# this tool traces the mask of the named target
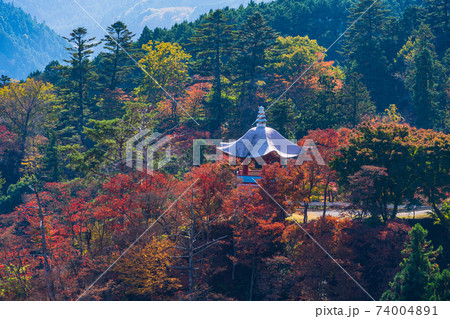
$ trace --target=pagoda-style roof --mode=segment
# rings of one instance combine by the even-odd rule
[[[245,133],[242,137],[235,141],[230,143],[221,143],[220,150],[227,154],[241,158],[258,158],[263,157],[271,153],[275,153],[282,158],[290,158],[297,157],[302,149],[284,137],[274,129],[266,126],[266,121],[263,107],[259,107],[259,112],[257,122],[256,120],[257,126],[252,128]]]

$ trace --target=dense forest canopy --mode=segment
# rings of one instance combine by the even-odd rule
[[[53,61],[23,81],[14,81],[8,73],[0,76],[0,300],[372,300],[449,300],[450,162],[450,39],[448,0],[402,1],[279,0],[211,11],[195,21],[176,24],[170,28],[144,28],[139,36],[131,32],[124,20],[111,24],[100,40],[82,25],[65,35],[66,59]],[[253,126],[259,105],[266,107],[268,125],[286,137],[298,140],[299,147],[312,140],[327,165],[311,160],[298,165],[293,160],[284,165],[274,162],[259,168],[260,180],[251,189],[239,186],[236,167],[225,160],[215,162],[213,146],[206,146],[199,165],[193,166],[193,139],[236,139]],[[139,171],[130,166],[128,142],[132,138],[156,136],[171,140],[153,156],[159,160],[170,153],[170,159],[161,169]],[[345,207],[344,215],[332,214],[328,206]]]

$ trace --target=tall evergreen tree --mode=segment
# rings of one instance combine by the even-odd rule
[[[344,117],[349,126],[354,127],[361,123],[365,116],[369,116],[375,114],[375,108],[374,104],[371,100],[370,94],[367,89],[361,81],[361,75],[356,73],[352,73],[347,75],[344,84],[341,95],[341,102],[343,105]]]
[[[412,102],[414,109],[416,118],[415,122],[418,127],[425,128],[432,128],[437,120],[436,99],[436,77],[438,73],[439,66],[434,49],[433,41],[434,37],[428,25],[422,24],[419,29],[414,32],[413,36],[404,47],[401,52],[405,52],[406,56],[407,68],[405,81],[406,87],[410,90],[412,97]]]
[[[450,0],[426,0],[427,6],[427,22],[431,27],[433,32],[436,37],[436,50],[441,58],[450,46]]]
[[[320,74],[318,80],[319,90],[315,90],[305,98],[300,114],[297,118],[296,138],[308,134],[308,130],[332,128],[344,123],[345,116],[337,98],[338,96],[335,92],[336,85],[334,77],[324,74]]]
[[[228,71],[227,65],[233,52],[233,46],[235,34],[233,31],[234,25],[230,24],[222,9],[210,13],[204,18],[204,22],[195,29],[195,34],[190,40],[191,51],[196,57],[194,65],[194,70],[201,75],[214,77],[213,90],[213,97],[210,103],[210,109],[211,127],[217,127],[222,123],[224,112],[222,100],[222,94],[223,88],[222,77],[227,75]]]
[[[59,86],[63,85],[64,81],[64,68],[58,61],[54,60],[47,64],[47,65],[41,75],[41,77],[43,81],[51,83],[55,86],[59,87]]]
[[[132,39],[136,35],[129,31],[126,25],[122,21],[118,21],[107,28],[108,33],[103,40],[106,53],[103,58],[102,69],[103,73],[107,80],[107,85],[108,89],[113,90],[118,87],[122,87],[124,83],[124,76],[126,72],[131,66],[129,54],[133,44]]]
[[[277,34],[272,28],[268,26],[266,21],[260,13],[256,12],[247,19],[238,32],[238,41],[237,45],[238,49],[236,59],[236,70],[237,82],[240,86],[240,97],[239,99],[241,126],[245,128],[249,124],[251,120],[248,115],[249,108],[255,110],[258,102],[257,95],[257,82],[263,78],[267,55],[273,48]]]
[[[382,296],[382,300],[416,301],[433,300],[441,300],[441,292],[435,293],[437,285],[441,283],[441,276],[438,265],[434,261],[436,255],[442,251],[442,247],[435,251],[430,244],[432,242],[426,240],[427,232],[420,224],[416,224],[409,233],[410,241],[403,252],[405,257],[400,264],[401,270],[395,276],[393,282],[390,283],[390,289],[385,292]]]
[[[293,121],[295,113],[293,109],[293,104],[291,100],[281,99],[270,108],[267,112],[269,121],[269,125],[274,128],[282,135],[286,137],[293,138],[295,137],[293,133],[294,133]]]
[[[9,82],[10,84],[11,78],[7,76],[2,74],[0,77],[0,88],[7,85]]]
[[[446,52],[446,53],[442,60],[442,67],[440,71],[438,84],[437,87],[437,102],[438,116],[439,120],[438,127],[439,130],[443,130],[446,134],[450,133],[450,76],[450,47]]]
[[[361,0],[357,0],[350,9],[349,24],[359,19],[349,30],[345,35],[344,52],[352,72],[356,72],[362,74],[362,80],[371,93],[379,111],[385,110],[392,101],[388,100],[392,97],[390,93],[392,79],[388,70],[388,60],[383,49],[383,42],[385,38],[385,27],[388,23],[389,15],[389,10],[386,9],[383,1]]]
[[[153,32],[147,27],[149,26],[145,26],[139,38],[136,43],[139,49],[143,46],[142,45],[146,44],[151,40],[153,40]]]
[[[89,59],[93,52],[93,48],[100,44],[93,42],[96,38],[86,38],[87,34],[87,30],[82,27],[73,30],[69,37],[63,37],[72,45],[66,48],[70,55],[70,60],[63,60],[70,64],[68,77],[69,81],[68,86],[68,95],[70,102],[75,104],[76,108],[71,116],[73,119],[76,130],[82,141],[84,140],[83,135],[83,128],[86,122],[85,117],[85,110],[87,102],[89,98],[89,87],[92,80],[92,66]],[[75,92],[75,98],[71,97],[73,89]]]

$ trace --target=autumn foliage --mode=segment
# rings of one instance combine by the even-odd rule
[[[298,0],[251,1],[244,7],[212,10],[193,21],[176,23],[170,28],[144,28],[139,38],[120,20],[107,27],[102,39],[92,37],[91,31],[81,26],[66,34],[66,60],[54,61],[20,81],[0,74],[0,300],[361,300],[415,298],[415,286],[423,290],[426,299],[448,299],[448,272],[433,271],[449,267],[450,195],[450,67],[448,1]],[[257,184],[240,177],[243,158],[234,163],[217,148],[220,141],[237,139],[252,127],[259,106],[265,107],[266,125],[288,139],[295,139],[301,150],[296,158],[280,159],[277,151],[263,156],[268,164],[250,163],[251,176],[258,175]],[[21,28],[20,17],[11,19],[20,10],[0,0],[13,15],[0,18],[0,55],[12,69],[26,65],[17,59],[4,59],[2,30]],[[433,289],[412,284],[412,278],[433,278]],[[437,249],[426,254],[427,235]],[[408,238],[410,224],[422,223],[427,230],[415,227]],[[15,38],[28,38],[31,29]],[[427,271],[415,271],[426,264]],[[423,244],[413,245],[418,237]]]

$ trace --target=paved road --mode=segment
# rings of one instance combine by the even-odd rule
[[[415,216],[416,218],[421,217],[427,217],[429,214],[430,210],[428,209],[420,209],[415,212]],[[409,211],[403,212],[404,211],[397,213],[397,217],[404,218],[413,218],[414,214],[413,211]],[[327,215],[332,216],[338,217],[342,215],[342,210],[330,209],[328,209],[326,213]],[[322,216],[323,210],[312,209],[308,211],[308,213],[311,217],[318,217]]]

